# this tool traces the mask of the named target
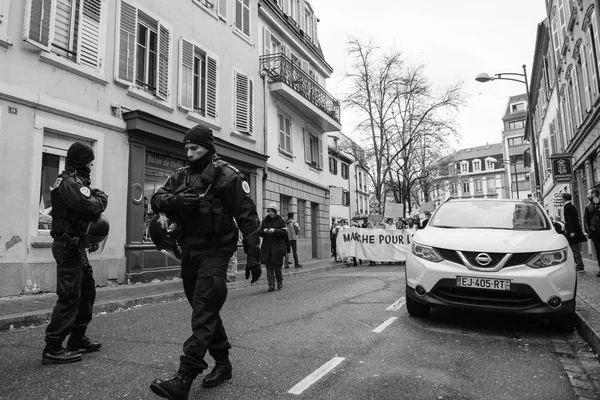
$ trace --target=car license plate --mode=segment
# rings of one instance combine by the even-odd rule
[[[475,277],[471,277],[457,276],[456,281],[458,287],[463,287],[483,289],[495,290],[499,290],[510,291],[510,280],[506,279],[482,278]]]

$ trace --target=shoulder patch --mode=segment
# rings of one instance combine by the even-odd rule
[[[85,186],[84,186],[80,188],[80,190],[81,194],[87,198],[89,198],[91,194],[91,192],[89,188]]]
[[[224,164],[237,174],[241,174],[241,173],[237,168],[232,165],[228,163]]]
[[[243,181],[242,183],[242,187],[244,191],[246,194],[250,194],[250,187],[247,181]]]
[[[62,177],[58,177],[54,183],[50,188],[51,192],[52,191],[58,188],[60,185],[63,179]]]

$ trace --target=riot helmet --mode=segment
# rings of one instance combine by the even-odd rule
[[[149,235],[152,241],[156,246],[157,249],[171,257],[174,257],[179,260],[183,259],[181,248],[177,242],[182,233],[180,225],[175,219],[169,217],[164,213],[157,213],[149,220],[148,231]]]
[[[84,235],[84,239],[87,246],[92,247],[97,247],[102,251],[109,233],[110,227],[109,221],[103,214],[99,214],[95,219],[89,222],[86,228]]]

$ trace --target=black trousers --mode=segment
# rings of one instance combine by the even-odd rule
[[[266,268],[268,285],[270,287],[275,287],[275,281],[276,281],[281,284],[282,280],[282,264],[266,264]]]
[[[230,346],[220,315],[220,311],[224,304],[227,296],[226,276],[228,263],[232,255],[231,251],[212,249],[198,252],[191,251],[187,258],[183,259],[181,273],[185,295],[192,308],[191,324],[192,328],[192,334],[183,344],[183,354],[180,358],[179,373],[197,375],[209,366],[204,360],[207,351],[216,360],[226,359],[229,355]]]
[[[57,265],[57,291],[58,298],[52,313],[50,322],[46,329],[45,341],[47,348],[56,348],[61,346],[65,338],[70,334],[80,337],[84,335],[88,325],[92,319],[93,306],[96,296],[95,282],[93,276],[93,271],[88,260],[86,250],[76,245],[67,245],[63,240],[54,240],[52,247],[52,253]]]
[[[286,264],[286,266],[289,265],[289,258],[290,252],[293,256],[294,262],[296,266],[300,264],[299,263],[297,251],[297,240],[289,240],[289,246],[290,244],[289,250],[286,254],[285,260]]]
[[[594,245],[596,251],[596,255],[599,267],[600,267],[600,232],[597,232],[589,237],[592,241]]]

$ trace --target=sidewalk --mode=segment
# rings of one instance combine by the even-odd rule
[[[139,305],[149,304],[175,300],[185,298],[182,285],[181,278],[172,280],[149,283],[143,283],[97,288],[97,294],[94,309],[94,313],[110,312]],[[43,294],[15,296],[0,298],[0,331],[26,326],[48,322],[57,298],[56,293],[41,293]],[[335,262],[330,258],[304,262],[302,268],[282,269],[284,280],[295,277],[347,267],[348,264]],[[250,286],[250,279],[245,280],[245,266],[240,264],[235,282],[227,283],[229,290]],[[259,280],[255,285],[267,285],[265,268]]]
[[[600,270],[596,261],[588,258],[583,258],[585,269],[583,272],[578,273],[577,303],[576,307],[577,319],[576,326],[581,336],[585,339],[596,354],[600,354],[600,277],[595,276]]]

